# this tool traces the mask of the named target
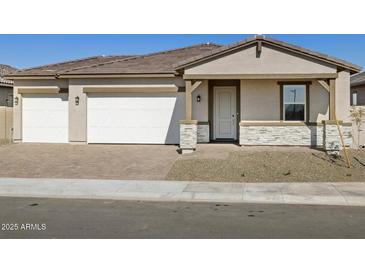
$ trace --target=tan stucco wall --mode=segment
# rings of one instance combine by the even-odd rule
[[[268,120],[266,121],[280,120],[280,90],[279,86],[275,80],[241,80],[241,120]]]
[[[14,86],[14,98],[18,97],[19,101],[18,105],[14,105],[13,117],[14,141],[22,141],[22,96],[18,92],[18,87],[31,86],[56,86],[62,88],[68,88],[69,92],[69,138],[70,142],[80,142],[85,143],[87,140],[87,95],[83,91],[84,87],[99,85],[133,85],[174,84],[180,87],[184,87],[186,82],[180,77],[176,78],[144,78],[140,79],[136,78],[124,79],[81,79],[59,80],[16,80]],[[256,121],[278,121],[280,118],[280,90],[277,80],[241,80],[241,120]],[[328,109],[329,99],[328,92],[313,79],[310,88],[310,122],[320,122],[325,119],[328,119]],[[336,94],[337,114],[338,119],[346,121],[350,121],[349,117],[350,97],[349,72],[340,72],[339,77],[336,81],[336,86],[337,90]],[[193,119],[201,121],[208,121],[208,81],[206,80],[193,92],[192,101]],[[76,107],[75,102],[76,95],[80,97],[80,104]],[[201,103],[196,102],[197,95],[201,95]]]
[[[322,86],[317,82],[319,81],[312,81],[312,83],[309,88],[310,88],[310,122],[322,122],[322,120],[328,120],[329,118],[329,92]]]
[[[67,88],[68,86],[68,80],[62,79],[58,79],[56,80],[15,80],[14,83],[14,100],[17,96],[18,98],[18,105],[14,104],[13,109],[13,137],[14,141],[21,141],[22,139],[22,95],[18,93],[18,88],[22,87],[26,87],[49,86],[53,86],[61,88]]]
[[[208,121],[208,80],[204,80],[200,86],[193,92],[192,97],[192,116],[193,120],[204,121]],[[201,102],[197,103],[197,97],[199,94],[201,98]]]
[[[194,66],[185,70],[185,74],[273,74],[302,74],[325,73],[336,73],[336,67],[331,65],[325,64],[313,59],[308,59],[303,57],[299,57],[293,54],[285,52],[266,46],[262,46],[262,52],[260,58],[256,57],[256,46],[251,46],[251,47],[219,58],[205,63]]]
[[[250,121],[276,121],[280,120],[280,87],[276,80],[241,80],[241,120]],[[328,114],[329,96],[327,91],[316,81],[312,81],[312,85],[310,85],[310,122],[319,122],[328,119]]]
[[[346,122],[350,122],[351,120],[349,115],[350,105],[350,73],[346,71],[343,71],[338,73],[338,77],[335,82],[336,88],[336,115],[338,120],[341,120]]]
[[[83,93],[83,88],[90,86],[101,85],[99,86],[106,85],[110,86],[115,85],[149,85],[174,84],[179,87],[185,86],[185,83],[182,78],[136,78],[114,79],[70,79],[69,84],[69,138],[70,142],[78,143],[77,142],[83,143],[87,142],[87,94]],[[77,96],[81,99],[78,106],[75,105],[75,97]]]

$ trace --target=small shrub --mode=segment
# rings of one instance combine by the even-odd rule
[[[362,127],[362,124],[365,120],[365,109],[360,107],[356,107],[354,106],[350,108],[350,114],[351,120],[355,123],[358,134],[357,135],[357,147],[360,147],[360,134],[362,130],[361,125]]]

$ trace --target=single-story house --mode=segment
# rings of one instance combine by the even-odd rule
[[[350,100],[351,106],[355,107],[356,108],[363,108],[365,112],[365,72],[362,72],[351,76],[351,91]],[[365,148],[365,121],[360,124],[360,128],[359,129],[356,124],[354,127],[353,133],[356,146],[361,146],[359,147]]]
[[[13,95],[13,81],[4,78],[3,76],[17,70],[9,65],[0,64],[0,143],[6,141],[10,141],[12,137],[12,129],[13,125],[12,117]]]
[[[7,77],[14,80],[14,142],[92,143],[147,144],[179,144],[183,152],[191,152],[196,148],[196,144],[219,141],[236,142],[242,145],[284,145],[324,147],[329,150],[340,148],[338,133],[334,120],[340,120],[346,144],[351,145],[351,125],[349,117],[350,97],[350,75],[360,72],[360,67],[345,61],[264,36],[256,36],[228,46],[222,46],[210,43],[197,45],[139,56],[116,56],[72,61],[17,71]]]

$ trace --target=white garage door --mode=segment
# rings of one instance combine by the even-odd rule
[[[155,93],[151,94],[145,93],[131,94],[127,93],[115,94],[89,94],[87,103],[88,107],[88,119],[87,133],[88,143],[108,143],[153,144],[179,144],[179,120],[183,120],[185,113],[185,101],[184,93]]]
[[[23,95],[22,104],[22,122],[23,128],[22,132],[23,138],[23,142],[57,143],[68,143],[68,94],[30,94],[28,95]]]

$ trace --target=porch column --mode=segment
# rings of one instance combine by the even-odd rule
[[[342,137],[346,146],[350,146],[352,141],[351,134],[351,123],[345,123],[342,121],[337,121],[338,117],[337,116],[336,91],[337,93],[336,83],[336,79],[329,79],[327,87],[323,80],[319,82],[328,90],[329,94],[329,121],[323,121],[323,142],[324,150],[329,154],[338,154],[341,149],[343,149],[341,142],[339,128],[341,131]]]
[[[336,120],[336,88],[335,79],[330,79],[329,82],[329,120]]]
[[[192,119],[192,94],[195,89],[203,82],[201,81],[195,81],[194,83],[190,80],[185,80],[186,90],[185,97],[186,103],[186,107],[185,120],[180,121],[180,149],[183,154],[192,152],[196,149],[197,139],[197,127],[198,121]]]
[[[192,94],[195,89],[203,82],[201,81],[195,81],[195,83],[194,84],[191,80],[187,80],[186,82],[185,80],[186,88],[186,98],[185,96],[186,102],[186,113],[185,120],[189,121],[192,120]]]

